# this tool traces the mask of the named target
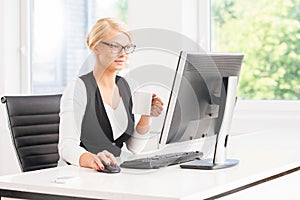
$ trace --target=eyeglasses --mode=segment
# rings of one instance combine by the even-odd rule
[[[126,54],[130,54],[133,53],[136,47],[137,46],[133,44],[129,44],[125,46],[119,45],[121,44],[113,43],[109,43],[101,41],[101,43],[109,47],[110,47],[111,53],[116,54],[117,54],[121,53],[123,49]]]

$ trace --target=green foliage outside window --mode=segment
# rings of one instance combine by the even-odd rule
[[[244,99],[276,99],[293,100],[300,99],[300,0],[266,0],[256,1],[234,0],[212,0],[212,19],[213,23],[212,32],[212,51],[242,52],[245,56],[239,84],[238,96]]]

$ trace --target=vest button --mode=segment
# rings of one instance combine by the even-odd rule
[[[113,142],[112,145],[116,146],[115,145],[117,144]]]

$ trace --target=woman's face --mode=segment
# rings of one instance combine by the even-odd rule
[[[102,40],[96,47],[94,51],[95,55],[99,58],[98,59],[100,66],[105,68],[105,70],[113,71],[117,71],[123,69],[128,59],[128,54],[124,51],[126,51],[124,47],[128,49],[128,45],[132,44],[131,43],[128,37],[128,36],[123,33],[116,31],[111,31],[109,35]]]

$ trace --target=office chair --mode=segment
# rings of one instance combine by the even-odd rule
[[[6,106],[8,117],[8,124],[18,159],[23,172],[47,168],[56,167],[59,158],[57,144],[58,146],[59,118],[60,102],[61,94],[55,95],[31,96],[5,96],[0,99],[2,103],[6,104]]]

